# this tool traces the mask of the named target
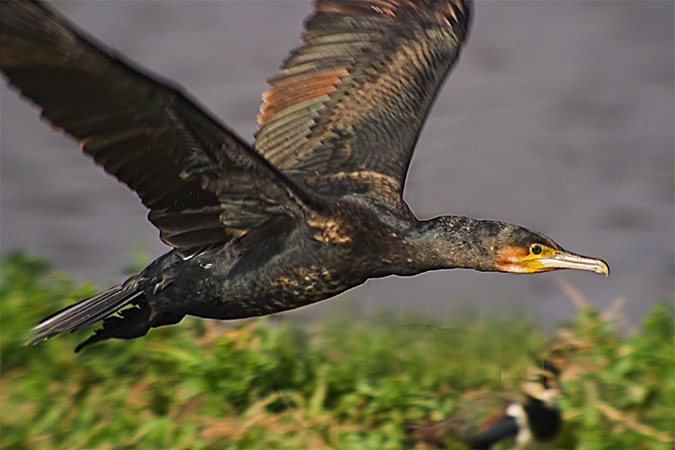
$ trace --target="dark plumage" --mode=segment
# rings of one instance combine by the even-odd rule
[[[144,335],[150,328],[177,322],[185,315],[229,319],[269,314],[302,306],[336,295],[371,278],[393,274],[410,275],[433,269],[464,267],[484,271],[535,272],[566,267],[608,273],[606,263],[566,252],[545,235],[512,224],[450,216],[419,222],[402,199],[405,177],[418,133],[440,85],[457,56],[469,24],[469,2],[461,0],[317,0],[314,15],[307,20],[303,46],[292,52],[264,95],[255,147],[248,145],[177,88],[142,69],[80,31],[39,2],[1,1],[1,69],[12,85],[43,109],[43,117],[77,139],[85,153],[138,194],[163,241],[174,248],[126,282],[69,308],[38,325],[31,334],[31,343],[65,331],[75,331],[103,319],[103,328],[78,347],[111,337],[128,338]]]

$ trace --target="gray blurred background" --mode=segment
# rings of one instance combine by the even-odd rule
[[[673,300],[674,246],[674,46],[675,2],[663,1],[479,1],[475,3],[473,27],[460,61],[438,98],[423,131],[408,176],[406,199],[420,219],[448,213],[511,221],[545,232],[570,251],[606,259],[613,271],[608,279],[592,273],[561,272],[521,276],[454,270],[422,274],[411,279],[395,277],[370,281],[334,300],[284,314],[286,318],[306,320],[346,307],[365,320],[412,310],[436,323],[451,322],[462,313],[474,315],[523,313],[547,326],[575,316],[575,308],[558,283],[562,279],[576,287],[594,306],[605,308],[618,297],[625,300],[624,310],[634,326],[656,300]],[[74,143],[39,121],[37,112],[3,85],[1,89],[0,146],[0,251],[22,249],[44,256],[77,279],[94,279],[102,288],[122,280],[121,271],[139,248],[155,258],[166,250],[136,196],[81,155]],[[252,140],[261,93],[289,50],[299,44],[300,25],[311,9],[309,0],[273,1],[58,1],[53,4],[79,26],[142,65],[178,83],[247,140]]]

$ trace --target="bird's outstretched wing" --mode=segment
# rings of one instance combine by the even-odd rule
[[[402,206],[402,192],[407,170],[420,129],[440,85],[458,55],[460,46],[467,32],[469,19],[469,0],[315,0],[315,13],[307,22],[302,46],[291,52],[278,74],[269,80],[271,87],[265,94],[258,118],[259,128],[255,148],[273,164],[296,181],[305,183],[322,194],[339,196],[349,193],[360,193],[374,197],[395,208]]]
[[[177,89],[143,71],[83,33],[48,8],[37,2],[1,0],[0,5],[0,67],[12,85],[43,109],[42,114],[54,125],[77,139],[85,152],[107,171],[134,190],[150,210],[149,219],[159,228],[162,239],[187,257],[204,248],[219,244],[246,233],[246,229],[282,214],[296,218],[306,203],[300,190],[256,152]]]

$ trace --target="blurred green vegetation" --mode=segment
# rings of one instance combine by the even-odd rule
[[[515,387],[526,378],[533,361],[551,357],[562,369],[564,429],[556,448],[599,449],[671,449],[675,423],[675,338],[672,305],[657,305],[636,332],[618,333],[616,322],[585,306],[574,323],[560,328],[552,339],[527,322],[499,319],[456,324],[456,328],[434,328],[424,324],[378,323],[335,317],[306,329],[264,318],[235,322],[218,322],[187,318],[179,325],[152,330],[148,336],[130,341],[107,341],[75,354],[72,349],[88,332],[61,336],[36,346],[24,347],[25,336],[37,320],[97,291],[91,283],[76,284],[43,261],[17,252],[4,260],[0,281],[0,447],[46,449],[58,448],[186,448],[405,448],[413,445],[404,434],[405,423],[427,418],[438,420],[451,414],[467,391],[497,391]]]

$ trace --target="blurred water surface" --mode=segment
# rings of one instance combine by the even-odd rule
[[[557,283],[559,276],[578,288],[594,306],[605,307],[618,296],[627,301],[624,309],[634,324],[656,300],[673,298],[674,248],[674,2],[613,1],[479,1],[475,4],[473,28],[460,61],[440,94],[422,133],[408,177],[406,199],[420,219],[448,213],[506,220],[540,230],[570,250],[606,259],[613,272],[608,279],[591,273],[561,272],[527,276],[487,274],[463,270],[440,271],[407,278],[374,279],[336,299],[286,314],[290,318],[316,317],[343,304],[372,319],[384,310],[395,313],[412,309],[436,322],[451,319],[459,313],[486,314],[525,311],[532,319],[550,324],[572,316],[575,309]],[[177,82],[242,136],[252,140],[261,93],[289,50],[297,46],[302,20],[310,12],[310,1],[58,1],[53,4],[83,29],[160,75]],[[139,247],[155,257],[166,250],[137,198],[80,154],[73,142],[38,121],[37,113],[4,85],[1,91],[0,146],[1,150],[0,245],[3,255],[16,247],[45,256],[78,279],[94,279],[103,286],[123,280],[120,270]]]

